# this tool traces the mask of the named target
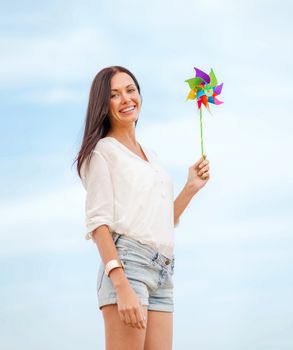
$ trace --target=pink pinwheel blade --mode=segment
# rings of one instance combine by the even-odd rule
[[[215,97],[213,97],[214,99],[214,104],[219,105],[223,103],[223,102],[219,100]]]
[[[202,78],[206,83],[210,83],[210,79],[209,75],[204,72],[201,70],[195,67],[194,68],[196,73],[196,77]]]
[[[221,85],[217,85],[214,89],[214,92],[218,95],[221,93],[223,85],[223,83],[219,84]]]

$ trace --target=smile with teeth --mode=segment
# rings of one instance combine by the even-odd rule
[[[136,106],[132,106],[125,108],[121,110],[120,109],[120,113],[127,114],[129,114],[134,111],[135,107]]]

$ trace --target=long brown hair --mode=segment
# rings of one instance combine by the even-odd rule
[[[86,116],[83,137],[81,147],[73,163],[77,162],[77,171],[80,178],[81,174],[80,170],[83,163],[86,159],[89,165],[93,150],[100,139],[106,136],[111,127],[110,120],[108,115],[109,111],[109,106],[111,95],[111,80],[114,75],[119,72],[123,72],[129,75],[133,80],[140,95],[140,87],[136,78],[128,69],[120,66],[111,66],[103,69],[97,73],[92,83],[89,95],[89,99]],[[136,125],[138,120],[135,120],[135,127]]]

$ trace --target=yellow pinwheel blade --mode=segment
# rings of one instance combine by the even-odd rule
[[[191,89],[186,99],[186,100],[191,99],[192,100],[196,99],[196,89]]]

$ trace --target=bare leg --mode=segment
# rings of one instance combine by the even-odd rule
[[[130,325],[125,325],[121,320],[118,311],[117,304],[105,305],[107,306],[102,307],[102,311],[104,320],[105,330],[105,338],[106,350],[143,350],[145,341],[146,329],[142,329],[134,328]],[[146,314],[147,306],[143,306]]]
[[[152,311],[148,311],[148,319],[144,350],[172,350],[173,332],[173,312],[168,312],[154,311],[150,310]]]

